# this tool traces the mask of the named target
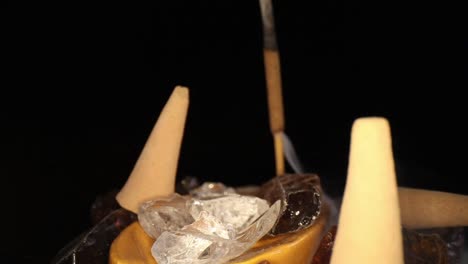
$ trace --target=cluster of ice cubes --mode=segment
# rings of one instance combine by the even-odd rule
[[[229,188],[219,183],[206,183],[196,189],[192,190],[189,196],[183,196],[175,194],[165,198],[151,200],[142,204],[138,215],[139,221],[145,232],[156,240],[152,248],[152,255],[159,264],[214,264],[224,263],[244,253],[271,230],[277,222],[282,211],[280,199],[274,202],[270,206],[268,201],[257,197],[237,194],[233,188]]]

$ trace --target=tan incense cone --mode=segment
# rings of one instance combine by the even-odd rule
[[[397,184],[392,151],[390,127],[386,119],[382,118],[362,118],[355,121],[352,129],[348,173],[335,243],[331,260],[331,264],[348,264],[352,263],[367,264],[404,264]]]
[[[401,211],[402,222],[403,226],[410,228],[424,228],[445,227],[468,226],[468,196],[450,193],[435,191],[399,187],[399,196]]]
[[[189,101],[189,92],[187,88],[178,86],[174,90],[159,117],[129,178],[126,183],[117,196],[117,200],[122,207],[133,212],[138,212],[138,207],[140,203],[151,198],[159,196],[165,196],[174,192],[177,167]]]

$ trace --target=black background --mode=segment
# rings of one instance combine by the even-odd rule
[[[191,1],[86,3],[72,4],[56,3],[36,8],[10,7],[2,9],[2,19],[5,25],[6,85],[20,94],[20,103],[7,108],[6,120],[11,121],[12,134],[5,138],[8,166],[3,176],[10,201],[6,203],[13,228],[6,228],[7,239],[15,240],[16,249],[2,248],[3,256],[19,255],[22,262],[40,263],[48,261],[62,246],[89,226],[89,208],[96,196],[123,185],[158,115],[174,86],[180,84],[190,87],[191,102],[180,160],[178,176],[193,175],[205,180],[220,181],[233,185],[264,182],[274,174],[273,146],[269,132],[263,67],[260,10],[257,1],[207,0]],[[466,18],[451,4],[400,1],[380,2],[325,0],[321,1],[274,1],[283,77],[286,129],[308,171],[320,173],[326,189],[335,196],[341,193],[345,180],[350,128],[354,119],[361,116],[380,115],[387,117],[392,125],[394,148],[400,185],[468,194],[468,186],[464,183],[466,158],[465,100],[461,89],[466,87],[467,53]]]

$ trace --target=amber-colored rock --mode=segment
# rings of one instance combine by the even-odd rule
[[[330,260],[334,243],[336,233],[337,229],[337,226],[333,226],[327,233],[323,238],[317,251],[315,254],[311,264],[326,264],[330,263]]]

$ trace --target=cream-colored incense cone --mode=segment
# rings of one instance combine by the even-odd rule
[[[174,90],[161,113],[157,121],[131,174],[126,183],[116,197],[119,204],[124,208],[136,213],[140,203],[151,198],[159,196],[165,196],[174,192],[177,167],[189,101],[189,91],[186,87],[177,86]]]
[[[393,158],[390,128],[387,119],[377,117],[356,119],[352,128],[348,174],[335,243],[331,260],[331,264],[350,264],[354,263],[365,264],[404,264],[397,184]]]
[[[399,187],[399,196],[401,212],[402,225],[409,228],[426,228],[443,227],[468,226],[468,196],[450,193],[435,191]]]

